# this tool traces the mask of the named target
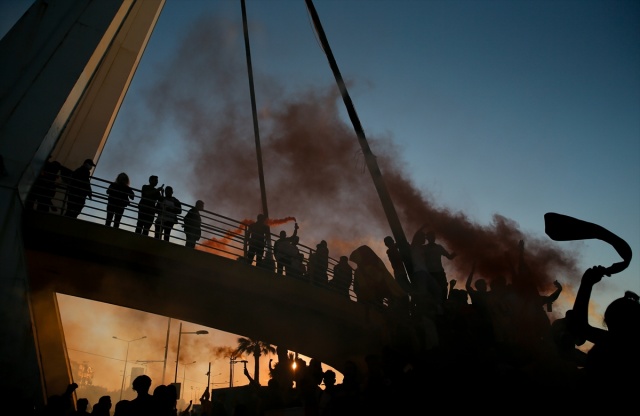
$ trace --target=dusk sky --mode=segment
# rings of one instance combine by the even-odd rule
[[[436,231],[439,242],[460,256],[444,263],[449,276],[463,286],[473,260],[486,279],[502,270],[494,261],[524,238],[542,292],[551,293],[555,278],[565,287],[552,316],[561,316],[571,307],[583,270],[594,265],[608,266],[621,260],[615,250],[603,241],[554,242],[545,234],[544,213],[556,212],[598,224],[626,240],[637,257],[640,246],[640,5],[637,1],[412,0],[314,0],[314,4],[372,150],[377,158],[408,240],[423,223]],[[206,209],[239,220],[254,218],[261,208],[240,0],[167,0],[94,174],[112,181],[122,170],[129,174],[132,186],[139,189],[153,173],[185,203],[205,200]],[[331,256],[337,258],[366,243],[385,259],[383,238],[391,233],[334,78],[303,0],[246,1],[269,213],[271,218],[297,217],[302,244],[310,246],[327,239]],[[130,358],[162,360],[167,318],[141,315],[142,327],[136,327],[112,306],[92,306],[64,297],[61,304],[66,333],[81,332],[94,342],[67,334],[68,347],[97,355],[70,352],[71,360],[95,360],[94,356],[123,357],[126,345],[111,338],[134,339],[146,335],[149,339],[131,343]],[[604,308],[628,289],[640,294],[640,267],[636,256],[625,271],[604,279],[593,291],[591,324],[601,325]],[[196,353],[214,345],[236,347],[235,336],[213,332],[206,336],[182,336],[198,361],[186,371],[203,374],[211,358]],[[4,35],[32,1],[0,0],[0,36]],[[114,375],[104,382],[119,385],[122,361],[110,362]],[[221,360],[212,372],[228,382],[229,363]],[[78,307],[96,311],[88,324]],[[185,322],[185,330],[194,331],[201,327]],[[292,222],[282,228],[294,231]]]

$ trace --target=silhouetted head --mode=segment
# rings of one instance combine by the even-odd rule
[[[435,236],[435,232],[431,231],[429,231],[425,233],[425,235],[427,242],[432,243],[434,242],[436,238]]]
[[[173,195],[173,188],[171,186],[167,186],[165,189],[165,196],[170,197]]]
[[[347,263],[349,260],[347,256],[341,256],[339,260],[340,260],[341,263]]]
[[[86,411],[88,407],[89,403],[88,399],[86,398],[79,398],[77,401],[77,409],[79,410]]]
[[[96,166],[92,159],[86,159],[83,164],[85,166],[89,169],[90,169]]]
[[[143,374],[135,378],[132,384],[133,390],[134,390],[138,393],[148,393],[149,390],[151,385],[151,378],[148,376]]]
[[[202,200],[198,200],[197,202],[196,200],[195,208],[199,210],[203,210],[204,208],[204,202]]]
[[[395,244],[395,243],[392,237],[390,236],[388,236],[384,238],[384,243],[386,247],[390,247]]]
[[[266,218],[264,214],[258,214],[257,218],[257,222],[264,222]]]
[[[336,384],[336,375],[334,371],[330,370],[325,370],[323,378],[325,386],[332,386]]]
[[[149,183],[154,186],[158,184],[158,176],[152,175],[149,178]]]
[[[640,328],[640,297],[635,293],[631,291],[626,291],[624,297],[615,300],[609,304],[604,314],[604,321],[609,331],[617,333],[623,332],[634,333]]]
[[[110,409],[111,409],[112,405],[112,401],[110,395],[100,396],[98,403],[104,406],[105,408]]]
[[[286,238],[286,232],[285,230],[281,230],[279,234],[280,238]]]
[[[129,185],[130,181],[128,175],[124,172],[122,172],[117,176],[116,181],[116,182],[120,184]]]
[[[53,161],[46,164],[44,168],[45,171],[53,173],[57,173],[61,168],[62,167],[61,163],[57,161]]]
[[[485,279],[477,279],[475,283],[475,287],[477,291],[483,292],[487,291],[487,284]]]

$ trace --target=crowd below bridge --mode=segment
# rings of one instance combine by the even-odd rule
[[[442,260],[455,261],[457,255],[438,243],[434,231],[422,226],[410,241],[411,267],[406,267],[394,238],[384,237],[391,273],[382,259],[367,245],[360,246],[348,256],[332,259],[324,239],[305,255],[300,249],[297,222],[291,235],[282,230],[273,243],[267,216],[260,213],[254,221],[237,224],[240,231],[231,233],[225,226],[235,222],[220,216],[216,226],[207,225],[202,216],[215,214],[204,211],[204,201],[197,201],[182,218],[183,204],[174,196],[171,187],[158,186],[158,178],[152,175],[141,191],[134,232],[147,236],[154,224],[155,238],[168,241],[176,224],[182,221],[185,247],[208,247],[206,241],[226,239],[239,242],[222,250],[251,266],[265,268],[277,275],[301,278],[384,312],[387,322],[381,327],[371,327],[384,339],[384,348],[368,351],[358,360],[349,360],[338,368],[344,380],[336,385],[334,371],[324,370],[319,362],[297,362],[298,368],[294,375],[290,370],[293,358],[284,346],[278,346],[278,364],[271,366],[268,386],[259,385],[247,371],[249,399],[231,409],[213,405],[216,391],[202,395],[200,406],[178,411],[170,392],[162,411],[146,383],[136,390],[144,406],[131,413],[115,404],[115,416],[180,414],[253,416],[300,415],[306,416],[423,414],[432,411],[514,413],[603,411],[617,413],[634,408],[635,396],[640,390],[640,304],[638,295],[629,289],[605,308],[604,329],[588,323],[593,288],[620,270],[595,264],[584,271],[572,306],[562,318],[552,320],[548,314],[564,288],[558,279],[551,293],[540,293],[531,282],[524,239],[519,241],[509,276],[477,276],[475,263],[464,280],[447,276]],[[76,172],[49,161],[27,202],[27,208],[78,218],[86,200],[97,196],[88,184],[93,163],[89,158]],[[105,225],[120,228],[125,210],[136,199],[127,177],[119,177],[102,185],[108,191]],[[80,414],[70,392],[52,398],[39,414],[68,416]],[[53,203],[60,186],[66,187],[65,205]],[[77,196],[84,192],[84,201]]]

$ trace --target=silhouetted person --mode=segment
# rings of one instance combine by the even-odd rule
[[[153,416],[176,416],[177,391],[175,387],[172,383],[171,385],[159,385],[154,389],[152,398],[153,400],[152,408],[154,412]]]
[[[185,247],[195,248],[196,243],[200,239],[202,234],[201,229],[201,217],[200,213],[204,208],[204,203],[202,200],[198,200],[193,208],[190,209],[185,216],[183,226],[186,237]]]
[[[92,190],[90,182],[91,174],[91,169],[96,166],[91,159],[86,159],[82,165],[73,171],[67,190],[66,201],[66,207],[65,216],[73,218],[77,218],[84,207],[87,199],[92,199]]]
[[[131,401],[122,399],[115,404],[114,411],[114,415],[112,416],[131,416],[135,415],[133,412],[133,406]]]
[[[201,415],[207,415],[207,416],[211,415],[212,407],[212,400],[211,396],[208,385],[204,390],[199,400],[200,400],[200,405]]]
[[[334,415],[336,410],[334,410],[335,404],[333,400],[336,394],[336,375],[334,371],[330,370],[326,370],[323,375],[323,383],[325,387],[322,392],[318,401],[318,410],[319,416],[330,416]]]
[[[410,248],[413,270],[411,277],[413,292],[412,301],[414,305],[415,312],[419,315],[424,316],[433,317],[438,313],[442,313],[442,305],[444,301],[441,287],[431,275],[428,269],[425,251],[425,247],[426,235],[419,229],[414,235],[410,244]],[[446,298],[446,289],[444,289],[444,298]]]
[[[115,182],[111,183],[106,192],[108,196],[107,207],[107,212],[105,225],[110,227],[113,219],[113,228],[119,228],[122,217],[125,209],[134,198],[135,196],[133,190],[129,187],[130,182],[127,173],[121,172],[117,177]]]
[[[348,360],[343,364],[343,379],[342,383],[336,385],[334,389],[335,393],[331,399],[334,404],[333,409],[337,411],[331,414],[340,416],[355,415],[362,415],[362,387],[363,377],[357,365],[354,361]]]
[[[74,409],[73,400],[73,395],[78,386],[76,383],[70,383],[62,394],[55,394],[48,397],[47,402],[42,414],[45,416],[66,416]]]
[[[137,397],[131,401],[131,410],[133,415],[157,415],[157,408],[156,404],[157,402],[151,394],[148,393],[152,382],[150,377],[146,375],[140,375],[135,378],[132,384],[132,389],[137,392]]]
[[[412,290],[411,283],[408,278],[403,259],[401,254],[397,245],[391,236],[384,237],[384,243],[387,248],[386,253],[394,273],[394,277],[400,286],[409,294],[410,294]]]
[[[91,414],[88,412],[89,400],[86,398],[78,398],[76,402],[76,410],[71,412],[71,416],[88,416]]]
[[[269,227],[266,223],[267,217],[263,214],[258,214],[256,222],[250,223],[247,229],[247,239],[246,237],[247,245],[247,264],[251,265],[255,257],[256,265],[257,266],[261,265],[266,245],[270,235],[270,231]]]
[[[138,219],[135,231],[136,234],[149,235],[149,231],[154,219],[156,212],[156,205],[158,201],[162,196],[164,191],[164,184],[158,188],[156,188],[158,181],[158,177],[154,175],[149,177],[149,184],[143,185],[141,189],[141,194],[140,201],[138,204]]]
[[[291,245],[297,234],[299,227],[296,222],[294,226],[294,231],[291,236],[287,237],[286,231],[282,230],[280,232],[278,240],[274,241],[273,250],[277,265],[277,273],[281,275],[285,273],[287,268],[291,266],[291,259],[294,254],[293,249]]]
[[[269,369],[271,378],[276,380],[281,390],[281,395],[286,404],[288,405],[292,399],[294,382],[294,371],[292,367],[293,362],[293,355],[288,353],[288,350],[282,346],[278,346],[276,349],[278,360],[275,365],[272,365],[273,360],[269,359]]]
[[[349,291],[353,281],[353,269],[348,262],[348,256],[341,256],[338,263],[334,266],[333,273],[333,278],[329,282],[330,286],[336,291],[346,298],[350,300],[350,295]]]
[[[93,406],[92,415],[99,416],[110,416],[110,411],[112,407],[112,403],[110,395],[106,395],[100,397],[97,403]]]
[[[267,382],[267,387],[262,393],[260,398],[260,402],[258,412],[259,415],[263,415],[270,414],[267,412],[272,412],[286,408],[285,407],[285,401],[282,395],[281,387],[276,379],[272,378]]]
[[[59,175],[62,170],[62,166],[60,162],[47,160],[39,176],[34,182],[26,202],[26,207],[42,212],[57,212],[57,208],[53,203],[53,198],[55,195],[58,185],[58,181]]]
[[[577,367],[584,367],[586,364],[586,353],[576,347],[585,344],[586,340],[573,331],[575,324],[573,323],[574,317],[573,310],[567,310],[564,317],[555,320],[551,325],[551,333],[560,357],[564,360],[573,364]]]
[[[475,284],[472,284],[475,270],[475,260],[469,275],[466,281],[465,287],[471,302],[472,309],[474,310],[478,319],[476,325],[478,339],[485,345],[492,343],[494,339],[492,320],[490,311],[489,300],[490,294],[489,294],[486,280],[482,278],[476,279]]]
[[[316,247],[316,251],[310,254],[308,265],[308,271],[311,281],[316,284],[323,286],[328,285],[328,268],[329,252],[327,244],[325,240],[322,240]]]
[[[596,266],[586,270],[582,277],[573,308],[574,314],[572,329],[577,337],[583,337],[594,344],[587,355],[585,368],[586,372],[585,395],[589,400],[602,399],[607,408],[626,408],[619,400],[628,395],[637,395],[640,387],[640,361],[637,348],[640,341],[640,310],[639,295],[627,290],[623,297],[616,299],[607,306],[603,317],[607,330],[591,326],[588,321],[588,311],[592,288],[610,271],[602,266]]]
[[[441,289],[442,301],[446,300],[448,284],[446,276],[446,273],[442,264],[442,257],[452,260],[458,255],[455,253],[450,253],[441,245],[435,242],[436,238],[434,231],[429,231],[425,233],[427,243],[424,247],[427,268],[430,274],[437,282]]]
[[[165,190],[164,196],[161,197],[156,204],[157,216],[155,224],[155,239],[162,239],[165,241],[169,241],[171,232],[175,224],[178,223],[178,216],[182,211],[181,203],[177,198],[173,196],[173,189],[171,186],[167,186]]]
[[[290,276],[300,278],[305,275],[307,271],[304,262],[304,254],[298,249],[299,238],[298,236],[294,236],[290,245],[292,254],[291,259],[291,263],[287,271],[287,275]]]

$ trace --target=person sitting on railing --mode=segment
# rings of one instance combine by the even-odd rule
[[[117,176],[116,181],[111,183],[106,192],[108,196],[107,209],[107,213],[105,223],[106,227],[111,225],[113,219],[113,228],[119,228],[122,217],[125,209],[129,204],[129,200],[133,200],[135,197],[133,190],[129,186],[130,181],[128,175],[123,172]]]
[[[87,199],[92,199],[92,190],[90,182],[91,173],[91,169],[96,166],[92,160],[93,159],[86,159],[82,165],[73,171],[67,191],[67,206],[65,216],[73,218],[77,218],[84,207]]]
[[[183,228],[186,236],[186,240],[185,247],[195,248],[196,243],[201,237],[201,217],[200,213],[204,208],[204,203],[202,200],[198,200],[193,208],[192,207],[184,217],[184,221]]]
[[[173,196],[173,188],[170,186],[166,186],[165,195],[159,200],[156,206],[158,213],[155,225],[155,239],[162,239],[165,241],[169,241],[170,235],[174,225],[178,222],[178,216],[182,211],[181,203],[177,198]]]

